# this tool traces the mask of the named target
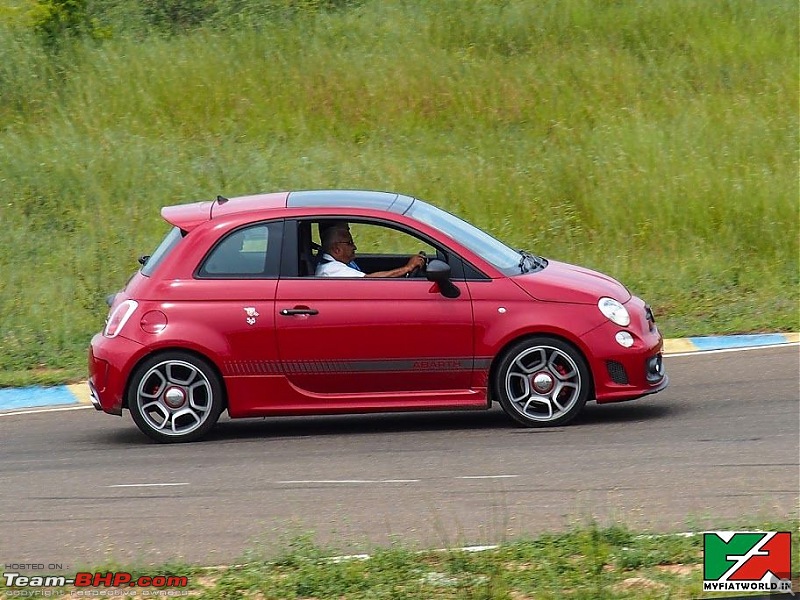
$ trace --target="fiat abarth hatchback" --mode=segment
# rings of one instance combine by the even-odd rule
[[[96,409],[119,416],[127,408],[143,433],[160,442],[195,441],[209,432],[225,409],[231,418],[418,410],[488,409],[495,400],[516,422],[529,427],[563,425],[575,418],[590,398],[602,403],[628,400],[663,390],[668,382],[662,363],[662,339],[649,306],[612,278],[593,271],[513,249],[460,218],[413,197],[393,193],[337,190],[274,193],[164,207],[160,214],[172,227],[152,255],[141,258],[142,267],[119,293],[109,297],[110,311],[103,331],[92,338],[89,359],[91,397]],[[357,268],[366,273],[403,269],[411,256],[423,252],[426,264],[403,277],[316,277],[315,272],[322,258],[320,233],[333,224],[350,230]]]

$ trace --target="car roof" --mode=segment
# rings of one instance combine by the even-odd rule
[[[415,200],[411,197],[395,193],[377,191],[355,190],[311,190],[307,191],[282,192],[227,198],[220,196],[214,201],[205,201],[164,207],[161,211],[162,218],[186,232],[211,219],[254,211],[288,208],[352,208],[381,210],[401,214],[405,213]]]
[[[290,193],[287,200],[287,208],[307,208],[311,207],[330,208],[364,208],[387,211],[401,214],[405,212],[414,201],[414,198],[390,192],[355,190],[321,190],[317,191],[299,191]]]

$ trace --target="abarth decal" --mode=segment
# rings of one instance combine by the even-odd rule
[[[246,323],[251,326],[255,324],[258,316],[260,316],[255,307],[243,307],[246,314]]]

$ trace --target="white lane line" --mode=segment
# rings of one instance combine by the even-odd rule
[[[34,414],[68,411],[88,409],[94,407],[87,405],[82,405],[80,406],[74,406],[58,408],[42,409],[27,409],[11,412],[0,412],[0,417],[4,417],[21,415]]]
[[[380,480],[350,479],[334,480],[331,479],[327,480],[280,480],[275,482],[276,484],[293,485],[306,485],[310,484],[323,485],[354,485],[387,484],[410,483],[418,483],[422,481],[421,479],[388,479]],[[481,475],[452,477],[451,479],[473,480],[504,479],[516,478],[520,475],[505,475]]]
[[[390,483],[415,483],[421,481],[418,479],[398,479],[376,480],[358,480],[355,479],[351,480],[284,480],[275,482],[278,484],[367,484]]]
[[[413,483],[421,481],[418,479],[388,479],[390,480],[384,480],[380,482],[382,483]]]
[[[455,479],[495,479],[512,478],[516,478],[520,475],[477,475],[475,476],[465,476],[455,477]]]
[[[120,488],[143,487],[160,487],[177,486],[181,486],[190,485],[190,482],[178,482],[174,483],[148,483],[126,484],[120,484],[105,486],[111,488]]]
[[[369,480],[283,480],[281,481],[277,481],[278,484],[363,484],[376,483],[375,481]]]
[[[795,346],[799,346],[800,342],[790,342],[788,343],[784,343],[750,347],[733,348],[710,350],[699,350],[688,352],[673,353],[669,354],[665,353],[664,358],[673,357],[695,356],[711,354],[737,352],[766,349],[779,348]]]

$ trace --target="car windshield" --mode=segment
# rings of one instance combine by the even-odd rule
[[[179,227],[173,227],[166,235],[152,255],[148,257],[141,270],[142,275],[150,277],[157,267],[178,243],[183,237],[183,233]]]
[[[520,253],[504,244],[487,233],[454,215],[424,202],[416,200],[405,214],[435,228],[467,248],[508,275],[520,272]]]

